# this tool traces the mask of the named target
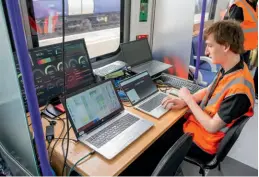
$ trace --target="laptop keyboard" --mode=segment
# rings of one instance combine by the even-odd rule
[[[196,84],[194,84],[186,80],[166,74],[163,73],[161,76],[161,78],[164,82],[165,83],[169,84],[173,87],[177,89],[179,89],[183,87],[186,87],[192,94],[197,92],[198,91],[204,87],[202,87]]]
[[[112,72],[118,70],[116,69],[122,68],[117,66],[118,65],[112,64],[106,67],[104,67],[101,69],[96,71],[97,74],[102,75],[103,75],[103,76],[108,74]]]
[[[160,93],[148,101],[139,106],[139,108],[140,108],[148,112],[152,111],[154,109],[159,106],[164,98],[168,96],[167,95],[162,93]]]
[[[121,69],[125,66],[125,63],[120,61],[116,61],[116,62],[109,64],[108,65],[101,68],[96,69],[95,72],[97,75],[105,76],[106,75]]]
[[[127,114],[122,117],[105,128],[95,134],[86,140],[88,142],[95,146],[95,147],[99,148],[115,137],[133,124],[139,120],[139,118],[135,117],[136,116],[129,114]]]

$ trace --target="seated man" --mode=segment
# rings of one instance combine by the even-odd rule
[[[253,115],[253,110],[255,97],[253,79],[246,64],[240,59],[240,55],[243,51],[244,35],[240,25],[233,21],[226,20],[215,23],[205,31],[204,35],[207,46],[206,47],[206,54],[212,59],[212,63],[221,65],[222,69],[217,74],[212,84],[207,88],[201,90],[193,95],[185,88],[180,89],[179,94],[179,98],[174,98],[170,97],[166,98],[162,101],[162,105],[166,108],[170,108],[173,110],[182,108],[188,106],[191,112],[185,115],[186,121],[183,125],[183,132],[190,132],[194,134],[193,145],[189,153],[190,156],[200,157],[200,160],[207,161],[212,160],[217,151],[218,146],[220,142],[224,137],[226,132],[233,124],[237,119],[244,115],[251,116]],[[201,102],[200,106],[197,104]]]

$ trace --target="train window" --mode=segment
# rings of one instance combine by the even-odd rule
[[[92,58],[116,51],[119,47],[120,39],[121,0],[65,0],[65,27],[66,41],[84,38],[87,46],[90,57]],[[31,30],[33,43],[35,44],[35,38],[38,46],[44,46],[62,42],[62,0],[30,0],[32,5],[28,6],[29,15],[29,19]]]
[[[202,6],[203,0],[196,0],[195,6],[195,10],[194,21],[195,24],[200,23],[202,8]],[[215,6],[217,1],[215,0],[207,0],[206,9],[205,17],[205,21],[209,20],[210,15],[212,8],[213,7]]]

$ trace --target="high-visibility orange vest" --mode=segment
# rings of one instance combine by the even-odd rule
[[[256,11],[252,8],[250,4],[248,4],[246,0],[237,0],[233,3],[236,5],[241,8],[242,8],[243,12],[244,20],[241,24],[241,26],[243,30],[245,38],[244,44],[244,48],[246,51],[255,49],[258,45],[258,7],[256,7]],[[231,8],[230,6],[229,10]]]
[[[212,95],[208,101],[207,105],[205,105],[203,110],[212,118],[219,110],[221,102],[222,104],[223,99],[236,94],[246,94],[250,101],[251,105],[248,111],[245,115],[250,117],[253,115],[253,111],[255,96],[254,85],[253,79],[246,64],[244,62],[244,68],[225,75],[218,83],[213,92]],[[193,114],[188,114],[188,118],[183,127],[184,132],[190,132],[194,134],[193,140],[196,145],[206,152],[210,154],[214,154],[217,152],[218,146],[221,141],[224,137],[228,129],[232,126],[236,119],[234,120],[219,131],[215,133],[211,133],[207,132],[205,128],[197,121]]]
[[[53,15],[50,14],[49,16],[45,18],[44,23],[44,32],[45,34],[52,33],[56,31],[56,27],[58,20],[58,14],[56,13]]]

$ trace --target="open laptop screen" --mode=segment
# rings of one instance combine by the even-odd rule
[[[144,72],[125,80],[120,83],[121,88],[122,88],[128,97],[131,103],[134,105],[138,103],[144,99],[157,91],[157,87],[156,86],[153,82],[148,72]]]
[[[111,81],[108,81],[82,92],[71,97],[67,98],[66,104],[73,124],[77,131],[79,133],[96,125],[107,118],[110,118],[111,114],[123,108],[116,94],[115,90]]]
[[[121,44],[120,46],[123,54],[123,59],[128,65],[133,66],[152,60],[152,56],[150,48],[147,39],[143,39],[141,40],[132,41],[130,42]]]

